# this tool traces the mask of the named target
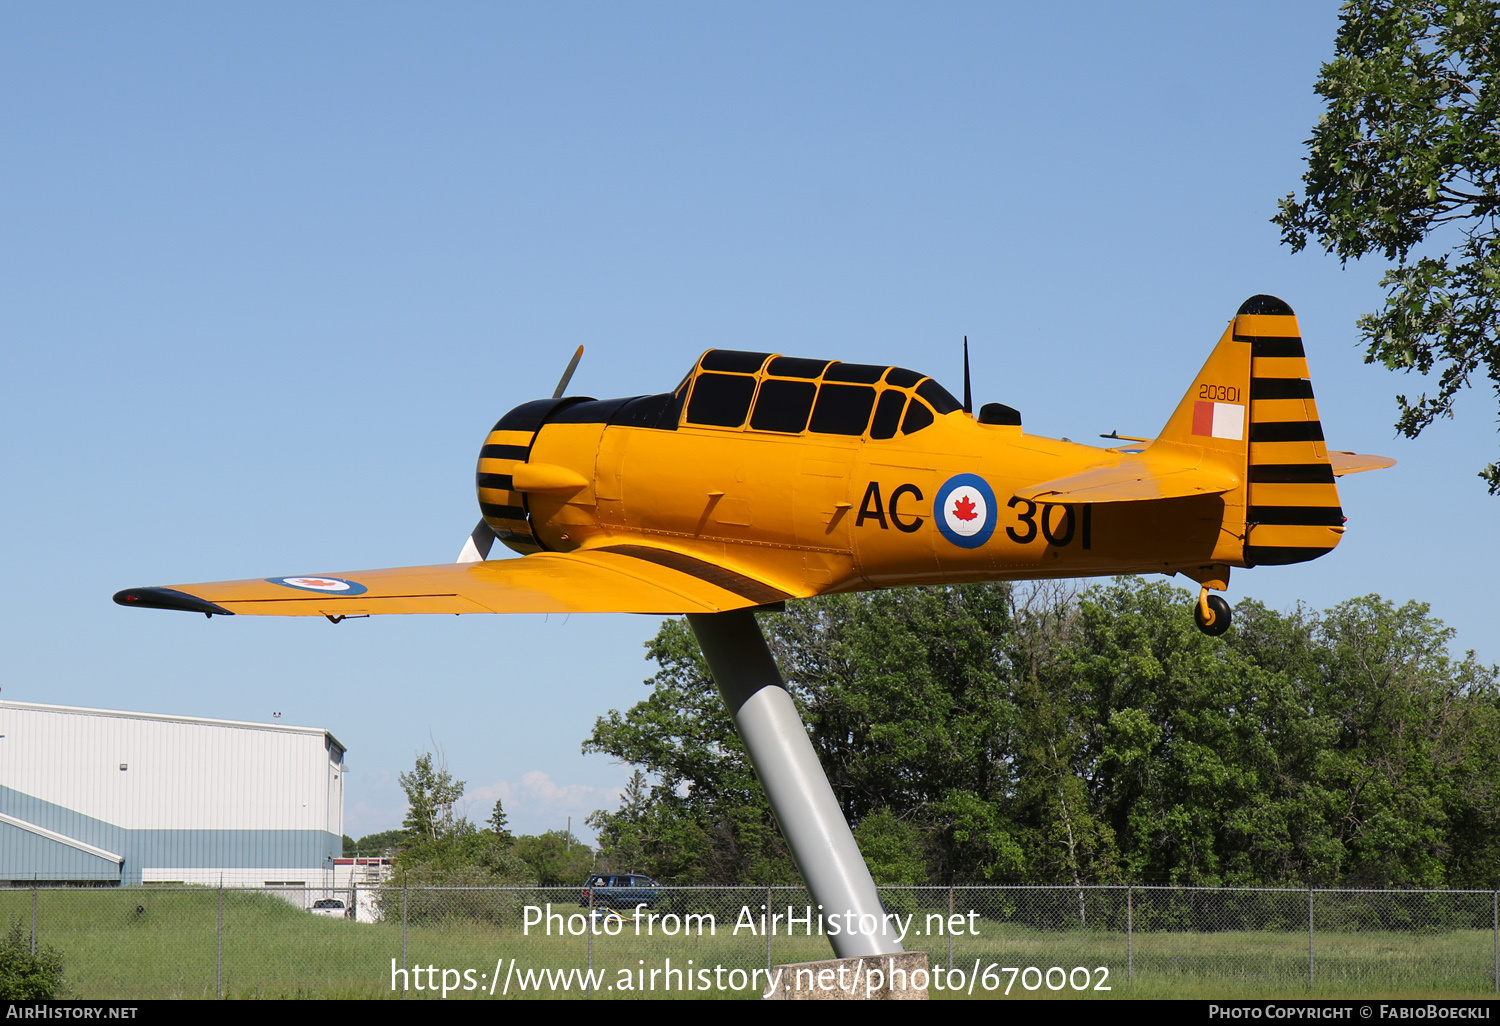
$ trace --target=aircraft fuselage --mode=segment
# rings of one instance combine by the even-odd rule
[[[626,400],[548,399],[520,406],[495,426],[479,462],[480,501],[487,520],[503,541],[522,552],[567,551],[641,541],[677,549],[705,561],[755,567],[762,578],[792,596],[898,585],[1192,570],[1218,565],[1243,565],[1244,498],[1233,494],[1192,496],[1152,502],[1048,503],[1014,496],[1026,485],[1111,463],[1125,453],[1025,434],[1019,423],[985,423],[965,412],[933,381],[902,370],[834,364],[847,377],[880,378],[860,386],[834,385],[851,418],[823,417],[800,408],[778,423],[759,403],[780,357],[710,351],[675,394]],[[710,371],[715,357],[751,357],[758,370],[734,409],[694,409],[691,392]],[[661,407],[652,426],[626,425],[632,408],[652,403]],[[542,468],[534,489],[515,482],[533,468]],[[808,379],[804,393],[826,386]],[[693,423],[712,418],[731,423]]]

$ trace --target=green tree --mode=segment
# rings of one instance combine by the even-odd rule
[[[638,767],[632,773],[622,794],[621,812],[633,820],[639,820],[645,816],[649,807],[649,783],[644,773]]]
[[[0,945],[0,999],[18,1001],[54,999],[62,988],[64,980],[63,962],[58,952],[48,946],[33,953],[19,923],[15,923]]]
[[[931,878],[946,880],[1013,878],[1023,872],[1010,805],[1017,788],[1014,754],[1017,721],[1012,682],[1013,590],[1006,584],[879,591],[802,603],[766,620],[771,646],[812,729],[813,740],[847,817],[858,827],[869,815],[886,808],[922,833]]]
[[[706,866],[715,861],[712,834],[701,821],[674,804],[664,805],[654,799],[649,779],[637,767],[627,784],[618,809],[612,812],[601,810],[592,813],[586,822],[597,830],[600,856],[596,869],[617,872],[645,872],[661,882],[696,884],[719,878],[708,874]]]
[[[395,829],[362,836],[357,841],[344,837],[344,856],[360,855],[367,856],[377,856],[390,849],[398,847],[411,839],[409,830]]]
[[[455,781],[444,765],[435,767],[432,753],[425,753],[417,758],[412,772],[398,774],[398,782],[407,795],[408,812],[402,826],[419,838],[434,840],[454,832],[456,826],[453,814],[453,805],[463,796],[465,781]]]
[[[1009,621],[1009,589],[1001,585],[872,592],[804,602],[762,618],[762,625],[845,814],[855,823],[885,807],[907,818],[931,845],[936,875],[969,879],[997,866],[1014,875],[1017,849],[1005,818],[994,802],[1014,788],[1007,764],[1007,736],[1013,721],[1004,674],[1004,643]],[[623,715],[617,711],[599,720],[584,750],[601,751],[650,770],[656,778],[644,824],[661,840],[646,844],[646,870],[661,879],[766,882],[797,880],[795,866],[687,624],[669,620],[647,650],[660,667],[650,696]],[[606,813],[596,822],[604,849],[642,827],[620,813]]]
[[[1396,265],[1383,276],[1385,308],[1358,321],[1368,360],[1397,371],[1439,372],[1435,395],[1399,396],[1398,430],[1414,438],[1438,416],[1452,416],[1454,399],[1476,374],[1486,374],[1500,393],[1500,233],[1495,229],[1500,197],[1500,4],[1495,0],[1351,0],[1344,5],[1333,60],[1323,66],[1315,89],[1328,102],[1310,140],[1302,198],[1287,196],[1274,220],[1295,252],[1311,238],[1345,262],[1377,252]],[[1493,494],[1500,494],[1500,463],[1491,463],[1480,474]]]
[[[1015,630],[1008,646],[1014,701],[1017,707],[1013,765],[1016,783],[1011,809],[1023,836],[1025,878],[1069,883],[1112,882],[1116,861],[1114,830],[1098,813],[1099,757],[1099,721],[1110,714],[1108,693],[1103,710],[1087,673],[1082,671],[1080,604],[1056,586],[1041,585],[1026,592],[1014,611]]]
[[[1321,703],[1339,728],[1333,743],[1318,757],[1318,780],[1338,797],[1329,824],[1345,856],[1339,883],[1367,886],[1443,887],[1472,874],[1494,878],[1494,798],[1496,792],[1495,671],[1469,657],[1455,661],[1448,652],[1454,633],[1429,616],[1427,605],[1413,602],[1398,607],[1376,596],[1365,596],[1327,611],[1316,626],[1324,644]],[[1488,828],[1468,819],[1476,813],[1489,821]]]
[[[922,832],[911,823],[903,821],[888,809],[880,809],[863,818],[855,832],[856,841],[875,882],[882,885],[911,886],[927,883],[928,877],[923,848]]]
[[[398,884],[433,886],[527,886],[539,883],[537,874],[528,863],[513,852],[511,843],[488,830],[435,839],[420,839],[411,843],[400,852],[396,858],[394,880]]]
[[[507,826],[507,817],[503,809],[502,800],[497,798],[490,817],[487,823],[488,828],[498,837],[507,842],[512,841],[513,837]]]
[[[1195,629],[1192,595],[1163,583],[1125,578],[1074,595],[1051,588],[964,587],[880,592],[807,601],[762,622],[832,784],[873,871],[884,880],[972,881],[1083,885],[1109,882],[1493,887],[1500,873],[1500,694],[1496,669],[1449,653],[1454,636],[1420,604],[1395,605],[1370,595],[1319,614],[1300,609],[1284,614],[1242,601],[1230,632],[1212,639]],[[665,881],[751,882],[793,872],[774,822],[685,624],[672,620],[649,646],[660,667],[647,701],[599,720],[586,748],[608,752],[653,773],[656,784],[637,774],[620,809],[593,817],[610,868],[642,869]]]
[[[1494,877],[1496,772],[1496,669],[1449,655],[1453,634],[1416,602],[1397,607],[1375,596],[1350,600],[1327,612],[1279,614],[1247,601],[1237,610],[1234,628],[1220,640],[1198,636],[1191,626],[1190,597],[1160,586],[1127,581],[1086,593],[1079,605],[1083,627],[1076,673],[1100,701],[1093,715],[1105,741],[1096,774],[1101,815],[1113,825],[1128,879],[1210,884],[1313,884],[1401,887],[1479,884]]]
[[[375,835],[360,842],[391,842],[393,833],[400,844],[392,876],[382,888],[379,900],[386,916],[398,915],[404,907],[408,920],[418,922],[457,918],[502,923],[515,920],[518,908],[514,895],[507,897],[476,891],[437,891],[430,888],[477,888],[535,886],[539,881],[534,869],[512,851],[512,838],[490,829],[478,829],[465,817],[454,818],[452,807],[463,795],[465,781],[455,781],[444,765],[435,764],[431,752],[417,758],[413,771],[398,778],[409,799],[404,831]]]
[[[690,628],[684,620],[668,620],[647,647],[647,657],[660,667],[648,682],[652,694],[624,714],[614,710],[598,721],[583,750],[604,752],[624,762],[648,769],[654,777],[645,812],[596,813],[589,821],[600,831],[601,848],[611,862],[623,858],[660,881],[677,883],[726,882],[791,883],[800,879],[735,729],[714,684]]]
[[[1051,877],[1077,866],[1083,879],[1215,885],[1234,881],[1233,845],[1228,823],[1256,788],[1255,768],[1268,761],[1260,733],[1251,664],[1231,647],[1233,632],[1221,639],[1205,637],[1193,625],[1191,596],[1164,583],[1125,578],[1087,591],[1077,599],[1065,650],[1051,659],[1034,705],[1046,711],[1047,696],[1063,696],[1077,711],[1064,730],[1031,713],[1027,729],[1065,742],[1074,783],[1058,770],[1024,774],[1063,787],[1063,796],[1037,795],[1024,817],[1037,838],[1028,840],[1028,850],[1050,851]],[[1071,796],[1080,826],[1073,830],[1081,859],[1066,852],[1067,836],[1047,800],[1060,804]],[[1058,719],[1064,711],[1047,711],[1047,718]],[[1033,757],[1045,767],[1046,752]]]
[[[515,839],[510,849],[512,855],[527,865],[541,886],[566,886],[581,885],[586,879],[593,866],[593,850],[564,831],[554,830],[538,835],[523,835]]]
[[[616,871],[639,871],[646,865],[646,851],[652,844],[649,783],[644,773],[638,767],[633,772],[622,795],[620,808],[614,812],[595,810],[585,821],[597,831],[601,858],[601,868]]]
[[[397,855],[392,876],[381,887],[378,900],[386,921],[399,920],[404,914],[408,922],[420,923],[455,919],[490,922],[502,926],[519,921],[521,900],[518,892],[495,892],[487,888],[537,886],[538,879],[531,867],[513,852],[511,843],[487,829],[436,838],[419,838],[408,843]]]

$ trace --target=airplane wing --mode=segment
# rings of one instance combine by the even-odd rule
[[[542,553],[511,559],[160,587],[128,589],[113,596],[120,605],[184,610],[212,615],[319,615],[333,618],[402,613],[629,612],[667,615],[694,612],[715,612],[764,605],[800,597],[733,569],[666,548],[635,544],[619,544],[568,553]]]
[[[1136,501],[1223,493],[1237,487],[1241,482],[1227,472],[1206,468],[1165,465],[1153,460],[1132,459],[1019,489],[1014,493],[1019,498],[1039,501],[1080,503]]]
[[[1387,468],[1398,462],[1391,458],[1340,451],[1330,451],[1328,455],[1335,477],[1354,473]]]

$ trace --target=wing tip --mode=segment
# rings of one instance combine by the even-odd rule
[[[113,601],[123,606],[177,610],[202,613],[209,616],[216,615],[236,615],[231,611],[214,603],[174,589],[155,587],[124,589],[113,596]]]
[[[1344,451],[1330,451],[1328,455],[1334,474],[1340,477],[1355,473],[1384,469],[1397,465],[1397,461],[1393,458],[1369,454],[1362,454]]]

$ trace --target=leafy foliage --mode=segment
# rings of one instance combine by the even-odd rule
[[[513,837],[507,825],[507,817],[503,809],[502,799],[496,799],[491,815],[487,823],[488,828],[504,841],[512,841]]]
[[[1374,886],[1494,886],[1500,880],[1500,697],[1496,668],[1448,653],[1454,636],[1419,603],[1396,606],[1373,595],[1321,613],[1280,614],[1246,600],[1223,638],[1206,638],[1192,623],[1192,596],[1163,584],[1126,579],[1075,596],[1045,586],[1016,592],[1003,585],[883,591],[803,602],[761,621],[846,815],[854,823],[871,869],[883,879],[1046,883],[1331,884]],[[628,712],[601,717],[585,746],[642,766],[620,810],[594,814],[605,861],[671,882],[762,882],[794,878],[788,853],[686,624],[669,620],[647,650],[659,667],[651,695]]]
[[[398,782],[407,795],[408,813],[402,827],[418,837],[433,841],[455,832],[457,826],[452,813],[453,806],[463,795],[466,781],[455,781],[444,765],[435,767],[432,753],[425,753],[418,757],[412,772],[399,774]]]
[[[582,885],[593,867],[593,850],[563,830],[552,830],[539,835],[524,835],[516,840],[510,849],[514,857],[524,864],[541,886],[563,886]]]
[[[1413,438],[1439,416],[1452,416],[1454,399],[1475,374],[1486,373],[1500,394],[1500,239],[1495,226],[1500,207],[1500,4],[1495,0],[1352,0],[1344,5],[1334,60],[1324,65],[1315,88],[1328,104],[1310,140],[1303,199],[1288,195],[1274,220],[1295,252],[1312,237],[1344,262],[1377,252],[1397,265],[1383,276],[1385,309],[1358,320],[1369,362],[1425,375],[1440,368],[1436,395],[1399,396],[1398,430]],[[1500,462],[1480,472],[1492,494],[1500,494]],[[1429,241],[1446,254],[1414,256],[1414,251]]]
[[[394,883],[415,886],[530,886],[539,883],[538,874],[515,850],[513,843],[486,829],[436,840],[420,839],[411,843],[397,855],[393,878]]]
[[[15,923],[0,945],[0,1000],[38,1000],[55,998],[63,987],[64,969],[60,954],[49,946],[33,953],[19,923]]]
[[[408,797],[408,812],[403,831],[390,831],[365,838],[359,843],[378,842],[387,847],[399,846],[390,887],[413,886],[525,886],[539,883],[538,873],[515,848],[516,841],[505,827],[505,815],[498,799],[486,829],[480,830],[465,818],[454,818],[451,808],[464,795],[465,781],[455,781],[444,766],[435,765],[431,752],[417,757],[413,771],[397,777]]]
[[[520,898],[516,893],[495,893],[487,888],[536,886],[538,879],[532,868],[515,853],[511,843],[487,829],[446,836],[436,840],[416,839],[397,855],[392,876],[381,886],[377,901],[384,919],[397,922],[404,915],[409,923],[429,923],[450,920],[468,920],[501,924],[514,922],[519,918]]]
[[[865,816],[854,835],[876,884],[902,886],[920,885],[927,882],[927,874],[920,831],[911,824],[901,820],[888,809],[882,809]]]
[[[648,657],[659,665],[649,697],[624,716],[615,710],[599,720],[583,751],[602,751],[624,761],[648,768],[656,779],[647,800],[614,814],[598,813],[589,821],[598,829],[607,861],[618,869],[621,861],[636,869],[648,864],[655,879],[687,884],[740,879],[764,883],[796,882],[796,871],[739,739],[686,621],[670,620],[648,646]]]
[[[397,829],[366,835],[356,841],[345,836],[343,850],[345,857],[351,857],[357,854],[365,856],[377,856],[392,848],[399,847],[410,839],[409,830]]]

